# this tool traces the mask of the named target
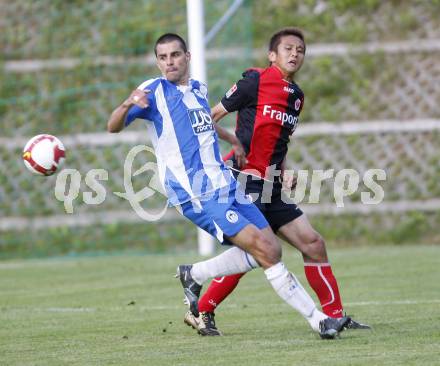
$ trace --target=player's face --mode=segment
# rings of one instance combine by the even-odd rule
[[[157,64],[163,76],[169,81],[176,84],[187,84],[189,75],[189,69],[190,53],[183,50],[180,43],[176,40],[174,41],[157,45]]]
[[[304,42],[298,37],[291,35],[281,37],[281,41],[277,48],[277,52],[273,51],[269,52],[269,61],[280,69],[284,75],[285,78],[289,79],[293,78],[294,74],[300,69],[303,63],[305,54],[305,47]]]

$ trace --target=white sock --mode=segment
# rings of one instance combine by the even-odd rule
[[[320,321],[326,319],[328,316],[320,311],[316,308],[315,309],[311,316],[305,319],[309,322],[309,323],[312,329],[315,331],[319,332],[319,325]]]
[[[260,266],[258,264],[252,256],[238,247],[232,247],[219,255],[210,259],[200,262],[194,264],[191,271],[191,275],[197,283],[202,284],[209,279],[222,276],[239,273],[247,272]]]
[[[300,313],[310,324],[313,330],[319,331],[319,322],[328,317],[317,309],[313,300],[301,285],[295,276],[289,272],[282,262],[280,262],[275,265],[265,270],[264,273],[274,289],[281,298],[288,304]]]

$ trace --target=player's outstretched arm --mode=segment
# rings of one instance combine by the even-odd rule
[[[218,121],[226,115],[229,114],[228,113],[220,102],[219,104],[212,108],[211,114],[214,121],[214,126],[219,137],[221,139],[231,144],[234,151],[234,154],[239,168],[244,167],[247,161],[245,151],[241,143],[237,137],[226,129],[218,125]]]
[[[211,109],[211,116],[214,122],[218,122],[225,116],[229,113],[224,107],[220,102]]]
[[[133,105],[137,105],[141,108],[146,108],[148,105],[146,95],[151,91],[147,90],[143,90],[135,89],[125,101],[113,111],[107,123],[107,128],[108,132],[113,133],[119,132],[124,128],[124,124],[126,116],[129,110]]]

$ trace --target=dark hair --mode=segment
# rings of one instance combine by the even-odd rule
[[[306,47],[303,33],[300,29],[293,27],[287,27],[289,28],[284,28],[280,30],[274,34],[272,36],[269,43],[269,51],[277,52],[278,47],[281,42],[281,38],[285,36],[295,36],[302,40],[304,44],[304,52]]]
[[[156,56],[157,56],[157,48],[158,44],[162,44],[167,43],[174,41],[178,41],[180,43],[181,47],[186,54],[187,50],[187,46],[186,43],[184,39],[178,35],[173,33],[168,33],[161,35],[157,40],[154,47],[154,51]]]

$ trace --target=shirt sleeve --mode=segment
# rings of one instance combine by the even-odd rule
[[[136,105],[131,106],[127,114],[126,115],[124,123],[126,127],[132,123],[136,119],[142,119],[147,120],[151,119],[151,115],[150,117],[152,106],[156,105],[155,104],[155,100],[154,93],[153,91],[147,94],[147,99],[148,105],[146,108],[142,108]],[[156,79],[149,79],[138,86],[137,89],[142,90],[148,89],[154,81]]]
[[[254,98],[258,85],[258,79],[259,75],[258,72],[251,70],[243,73],[243,78],[239,80],[236,84],[234,84],[224,96],[221,101],[221,103],[227,112],[233,112],[241,109],[247,106],[253,102]]]
[[[134,120],[138,118],[143,119],[148,119],[148,111],[149,107],[145,108],[141,108],[137,105],[133,105],[129,110],[125,118],[125,127],[126,127],[131,124]]]

